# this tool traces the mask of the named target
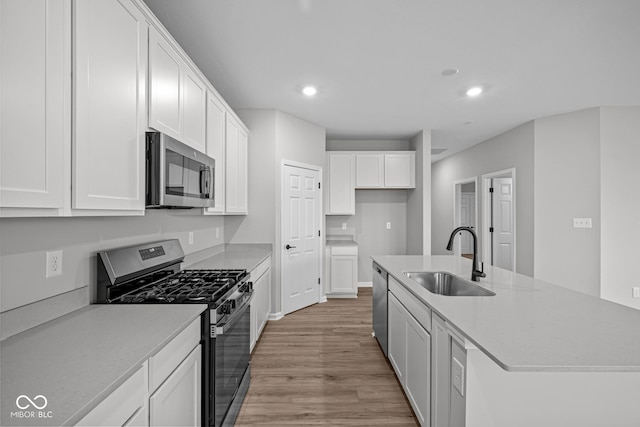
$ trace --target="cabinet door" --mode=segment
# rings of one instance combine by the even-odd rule
[[[401,384],[405,384],[406,362],[406,344],[407,342],[405,322],[405,309],[395,296],[390,291],[388,294],[388,356],[391,363]]]
[[[68,134],[64,124],[68,124],[71,62],[70,51],[70,1],[22,0],[1,0],[0,5],[0,39],[2,43],[0,62],[0,171],[0,208],[62,208],[64,203],[65,138]]]
[[[247,214],[247,184],[248,180],[247,155],[248,136],[245,130],[240,125],[234,117],[228,115],[226,122],[226,151],[225,155],[226,159],[226,170],[225,209],[227,213]]]
[[[145,376],[146,364],[136,372],[76,424],[76,426],[144,426],[148,425],[148,417],[146,401],[147,398]]]
[[[327,155],[327,163],[329,171],[329,176],[326,200],[328,201],[326,214],[341,215],[355,215],[355,154],[336,154],[332,153]]]
[[[183,83],[183,91],[184,95],[183,102],[183,142],[188,145],[202,152],[206,151],[205,131],[206,125],[206,96],[207,92],[205,83],[200,80],[196,75],[185,67]]]
[[[168,134],[177,139],[181,139],[182,129],[181,104],[182,91],[181,70],[183,66],[182,61],[177,52],[155,28],[151,27],[149,33],[149,87],[150,91],[149,114],[149,127]]]
[[[415,187],[415,153],[395,153],[393,154],[384,154],[384,187],[395,188],[411,188]]]
[[[201,346],[198,345],[155,392],[150,398],[150,426],[201,426]]]
[[[356,188],[380,188],[384,186],[384,167],[383,154],[364,154],[358,153],[356,156]]]
[[[432,314],[433,351],[432,372],[432,400],[433,422],[433,426],[449,426],[449,406],[450,398],[449,394],[450,374],[450,338],[444,320],[435,314]]]
[[[207,99],[207,127],[206,131],[207,137],[207,146],[206,150],[207,154],[215,160],[214,181],[214,190],[215,206],[206,210],[207,213],[224,213],[225,209],[225,132],[226,108],[220,99],[212,92],[208,92]]]
[[[332,293],[348,293],[353,294],[357,293],[357,256],[351,255],[331,255],[330,261],[331,263],[331,268],[330,289]]]
[[[405,388],[407,396],[421,425],[428,425],[430,421],[430,398],[431,394],[430,389],[431,384],[430,367],[431,335],[408,313],[406,313],[406,359]]]
[[[75,132],[73,143],[72,208],[82,209],[129,210],[144,210],[145,156],[145,131],[147,51],[147,22],[141,11],[129,0],[76,0],[75,5]]]
[[[259,321],[257,333],[258,339],[266,324],[269,319],[271,304],[271,269],[268,269],[265,273],[263,277],[263,282],[261,285],[263,289],[261,309],[259,315]]]

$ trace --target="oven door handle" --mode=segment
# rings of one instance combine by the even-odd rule
[[[250,306],[249,302],[251,298],[243,305],[243,307],[236,311],[230,316],[228,318],[226,322],[212,329],[212,333],[213,337],[219,336],[220,335],[224,335],[240,318]]]

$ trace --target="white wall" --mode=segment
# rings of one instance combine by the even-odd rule
[[[92,300],[95,295],[96,279],[96,252],[129,245],[167,239],[179,238],[186,255],[223,243],[223,221],[221,217],[202,216],[200,208],[187,211],[148,210],[144,217],[97,217],[75,218],[4,218],[0,220],[0,313],[12,309],[86,286],[90,287]],[[45,279],[46,251],[63,250],[63,275]],[[190,231],[194,231],[194,245],[188,245],[188,235]],[[216,238],[216,227],[220,237]]]
[[[407,211],[407,227],[408,231],[407,240],[407,254],[414,255],[427,255],[431,254],[431,131],[422,131],[410,140],[409,149],[416,151],[416,188],[412,190],[408,190]]]
[[[640,309],[640,299],[632,299],[631,286],[640,286],[640,277],[638,267],[640,259],[640,228],[636,222],[640,208],[640,194],[637,187],[640,182],[640,106],[631,108],[601,108],[600,134],[601,144],[600,148],[601,230],[601,261],[600,266],[601,296],[606,299]]]
[[[535,120],[535,223],[535,262],[534,277],[554,283],[595,296],[599,296],[600,278],[600,152],[599,109],[596,108]],[[593,229],[573,228],[572,218],[593,218]]]
[[[281,163],[283,159],[316,166],[324,168],[326,135],[324,128],[286,113],[274,110],[235,110],[250,130],[249,144],[249,215],[225,218],[225,241],[229,243],[273,243],[272,274],[273,291],[272,296],[272,313],[281,313],[281,251],[280,226]]]
[[[358,282],[372,282],[372,255],[403,255],[407,253],[407,194],[409,190],[356,190],[355,203],[355,215],[349,216],[326,215],[326,235],[340,235],[344,234],[353,236],[358,244]],[[347,230],[341,230],[342,223],[347,223]],[[391,229],[386,229],[386,222],[391,222]]]
[[[512,168],[516,168],[516,237],[517,241],[516,260],[516,272],[531,276],[534,272],[533,262],[534,256],[534,234],[533,230],[534,220],[534,122],[528,122],[482,143],[432,164],[431,211],[431,250],[433,254],[452,254],[445,249],[454,224],[454,181],[477,177],[479,183],[481,175]],[[479,196],[477,207],[479,225],[482,223],[482,200]]]

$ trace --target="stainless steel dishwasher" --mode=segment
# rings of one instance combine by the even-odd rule
[[[388,295],[388,273],[374,262],[373,267],[373,328],[374,334],[380,345],[386,357],[388,357],[388,336],[387,327]]]

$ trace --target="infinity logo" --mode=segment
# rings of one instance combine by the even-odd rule
[[[23,410],[29,408],[29,406],[32,406],[39,410],[43,409],[47,406],[48,402],[45,396],[41,395],[36,395],[32,401],[28,396],[24,395],[19,395],[16,400],[16,405],[18,408]],[[40,399],[43,403],[41,407],[36,403]],[[25,399],[28,403],[23,406],[21,404]]]

